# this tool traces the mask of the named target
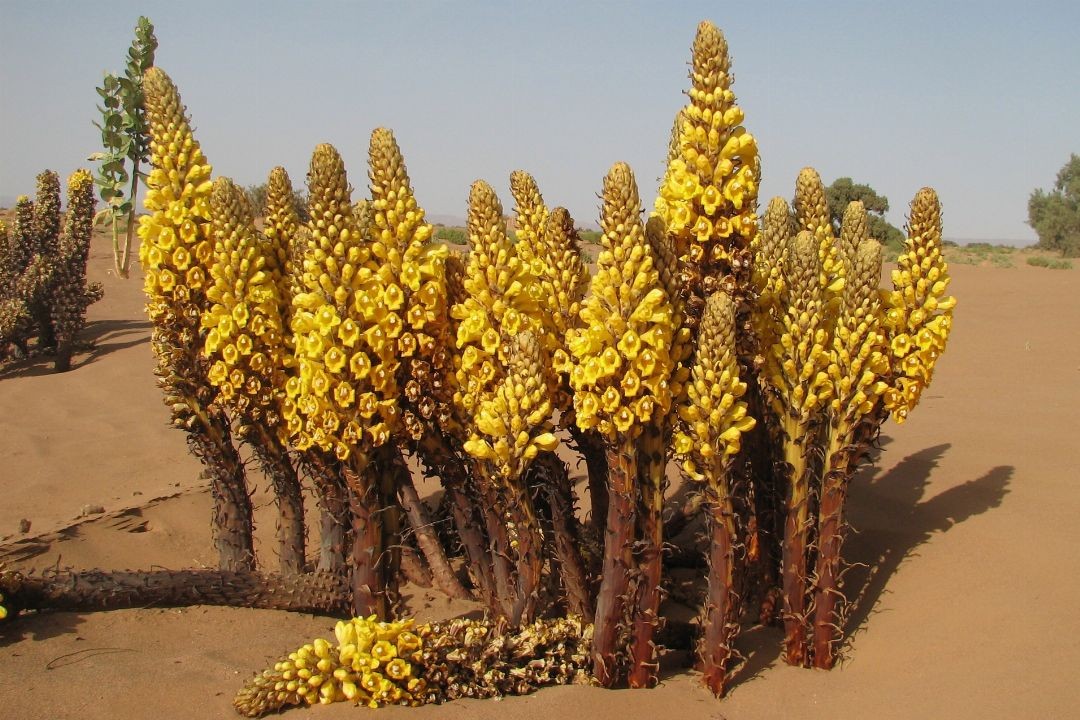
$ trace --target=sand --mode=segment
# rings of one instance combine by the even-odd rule
[[[848,538],[846,556],[873,568],[852,571],[850,592],[860,591],[843,665],[829,672],[789,668],[779,658],[780,630],[758,628],[743,634],[738,646],[749,658],[727,699],[717,700],[700,688],[678,654],[667,660],[661,686],[648,692],[564,686],[501,701],[461,701],[438,707],[381,709],[380,717],[440,718],[663,717],[750,720],[756,718],[1043,718],[1073,716],[1080,705],[1080,616],[1075,593],[1080,592],[1080,488],[1071,472],[1080,464],[1080,420],[1080,270],[1053,271],[1021,265],[1013,268],[954,266],[952,290],[959,299],[953,335],[932,386],[907,424],[884,426],[884,452],[853,484],[849,508],[857,533]],[[154,380],[140,281],[113,278],[107,243],[95,242],[89,274],[106,285],[105,299],[91,308],[86,335],[97,347],[76,357],[72,372],[56,376],[47,362],[18,363],[0,371],[0,561],[12,568],[131,568],[212,566],[209,497],[180,432],[171,429]],[[46,613],[0,624],[0,714],[9,718],[231,718],[231,697],[249,675],[314,636],[331,637],[333,618],[246,609],[197,607],[88,613]],[[410,608],[425,620],[463,611],[434,591],[411,591]],[[345,718],[368,712],[345,705],[290,711],[289,717]],[[271,552],[267,497],[260,487],[260,549]]]

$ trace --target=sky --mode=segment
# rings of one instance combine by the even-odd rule
[[[106,70],[120,73],[140,13],[152,19],[159,44],[155,62],[176,82],[213,171],[246,185],[264,182],[270,168],[283,164],[297,186],[303,183],[312,150],[320,142],[334,143],[344,158],[357,196],[366,191],[366,154],[371,129],[389,126],[401,146],[419,202],[431,216],[465,217],[469,185],[480,177],[493,185],[510,213],[509,173],[522,168],[534,175],[548,206],[565,205],[581,227],[596,224],[603,177],[614,162],[625,161],[635,170],[644,204],[651,205],[663,167],[672,120],[685,100],[691,44],[698,21],[709,18],[722,29],[731,50],[735,92],[762,155],[761,208],[775,194],[791,199],[799,168],[815,166],[827,184],[844,175],[871,186],[890,200],[889,222],[903,228],[909,201],[922,186],[933,186],[941,197],[946,238],[1030,244],[1037,238],[1026,222],[1028,197],[1035,188],[1049,188],[1072,152],[1080,152],[1080,2],[890,2],[862,1],[738,3],[605,1],[459,2],[425,0],[332,2],[111,0],[107,2],[0,0],[0,205],[33,191],[35,174],[47,167],[66,176],[100,148],[95,89]]]

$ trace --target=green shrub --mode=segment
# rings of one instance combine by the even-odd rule
[[[1054,259],[1043,256],[1032,256],[1027,259],[1027,264],[1032,266],[1050,269],[1072,269],[1072,264],[1068,260],[1060,259]]]
[[[468,238],[465,229],[454,227],[444,227],[437,227],[434,234],[435,239],[451,244],[468,244]]]

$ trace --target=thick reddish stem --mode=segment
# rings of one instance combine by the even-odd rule
[[[289,576],[303,573],[305,568],[305,532],[303,498],[299,478],[286,450],[271,432],[261,424],[256,428],[257,438],[253,444],[254,450],[265,475],[269,478],[274,489],[278,513],[276,532],[278,544],[279,568],[282,575]]]
[[[666,462],[666,440],[662,418],[646,424],[638,443],[638,472],[637,483],[640,491],[638,524],[640,528],[636,554],[639,571],[635,590],[636,604],[633,614],[633,625],[631,647],[631,661],[628,679],[630,688],[646,688],[655,686],[658,679],[658,667],[654,637],[660,618],[663,535],[663,508]]]
[[[718,696],[723,696],[730,676],[728,665],[735,655],[733,644],[738,633],[739,597],[735,588],[736,566],[734,547],[737,535],[737,528],[730,494],[710,487],[706,490],[708,505],[708,521],[711,541],[709,559],[709,577],[702,633],[698,649],[703,674],[702,683]]]
[[[428,510],[420,498],[411,477],[407,475],[402,477],[397,489],[399,499],[409,519],[416,541],[430,568],[433,581],[438,588],[451,597],[470,600],[471,596],[458,579],[434,530]]]
[[[255,566],[253,538],[253,510],[247,489],[244,468],[237,451],[231,440],[228,421],[223,412],[211,410],[203,418],[203,422],[196,424],[189,434],[189,442],[195,453],[204,463],[203,477],[209,480],[213,505],[214,545],[218,552],[220,570],[233,571],[253,571]]]
[[[351,584],[352,588],[352,611],[355,616],[366,617],[373,614],[382,619],[387,619],[389,610],[385,589],[385,580],[380,562],[382,553],[382,532],[379,521],[378,491],[368,471],[367,462],[354,457],[341,465],[349,490],[349,501],[352,520]]]
[[[619,645],[624,608],[628,600],[630,578],[629,571],[633,564],[633,543],[636,524],[636,507],[634,486],[637,470],[632,447],[628,442],[607,450],[609,505],[606,520],[602,579],[597,602],[592,653],[594,677],[601,686],[612,687],[617,683],[621,672],[619,656],[624,650]]]

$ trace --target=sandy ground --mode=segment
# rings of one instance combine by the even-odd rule
[[[862,594],[852,618],[846,663],[832,672],[792,669],[778,659],[780,630],[759,628],[743,634],[739,646],[749,659],[729,697],[719,702],[698,687],[695,674],[670,657],[661,686],[651,691],[608,691],[580,686],[549,689],[528,697],[452,703],[442,707],[382,709],[379,716],[425,718],[673,717],[748,720],[756,718],[1052,718],[1074,716],[1080,703],[1080,619],[1074,594],[1080,590],[1080,490],[1070,469],[1080,465],[1076,429],[1080,423],[1080,270],[1053,271],[1021,265],[1010,269],[954,267],[953,291],[959,298],[952,341],[922,405],[905,425],[886,424],[884,453],[851,489],[850,516],[859,532],[847,541],[847,557],[873,567],[853,572],[850,591]],[[93,250],[91,276],[106,283],[106,299],[91,308],[87,335],[97,347],[77,357],[73,372],[54,376],[45,362],[8,366],[0,375],[0,562],[25,570],[61,566],[115,568],[212,566],[209,499],[180,432],[171,430],[154,381],[140,282],[111,277],[108,247],[100,242]],[[314,636],[331,637],[332,618],[254,610],[199,607],[82,614],[49,612],[0,625],[0,712],[7,718],[230,718],[232,697],[247,676]],[[413,591],[409,606],[424,620],[462,612],[435,592]],[[298,717],[345,718],[366,710],[342,705],[289,712]],[[270,547],[265,493],[256,493],[263,515],[261,547]],[[79,515],[95,504],[106,512]]]

